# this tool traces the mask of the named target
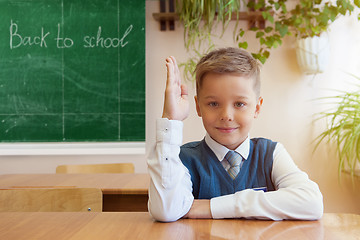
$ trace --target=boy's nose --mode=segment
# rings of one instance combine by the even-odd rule
[[[232,110],[228,108],[224,108],[221,114],[220,119],[223,121],[232,121],[233,119],[233,115]]]

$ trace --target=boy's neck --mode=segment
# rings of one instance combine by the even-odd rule
[[[214,153],[219,160],[220,161],[221,161],[229,150],[229,149],[215,141],[211,136],[207,133],[205,137],[205,142]],[[250,138],[249,136],[234,150],[237,152],[245,159],[247,159],[249,154],[250,148]]]

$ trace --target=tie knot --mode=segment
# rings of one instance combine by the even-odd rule
[[[229,163],[231,167],[239,166],[242,160],[242,159],[241,155],[236,152],[231,150],[231,151],[228,152],[225,156],[226,159]]]

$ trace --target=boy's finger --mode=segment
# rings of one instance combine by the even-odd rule
[[[174,56],[170,56],[170,58],[174,64],[176,64],[176,60]]]
[[[183,98],[187,97],[188,95],[188,93],[187,86],[183,84],[181,84],[181,94]]]
[[[167,83],[168,85],[173,84],[175,84],[179,86],[180,88],[181,81],[179,73],[178,66],[177,66],[175,57],[171,56],[170,55],[167,59],[166,57],[167,75]]]
[[[181,78],[180,71],[177,64],[176,66],[175,64],[175,69],[174,69],[176,77],[177,77],[177,81],[180,86],[181,83]]]
[[[180,73],[176,59],[174,56],[171,56],[171,60],[173,61],[174,67],[173,65],[174,69],[173,70],[175,75],[175,79],[176,83],[180,86],[181,82]]]
[[[170,57],[166,59],[167,76],[167,83],[170,83],[172,81],[173,75],[173,65]]]
[[[175,57],[173,56],[171,56],[172,59],[175,65],[177,65],[177,62]]]

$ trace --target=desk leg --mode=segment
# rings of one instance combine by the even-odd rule
[[[146,212],[148,211],[147,206],[148,199],[148,195],[128,194],[104,194],[103,197],[103,212]]]

